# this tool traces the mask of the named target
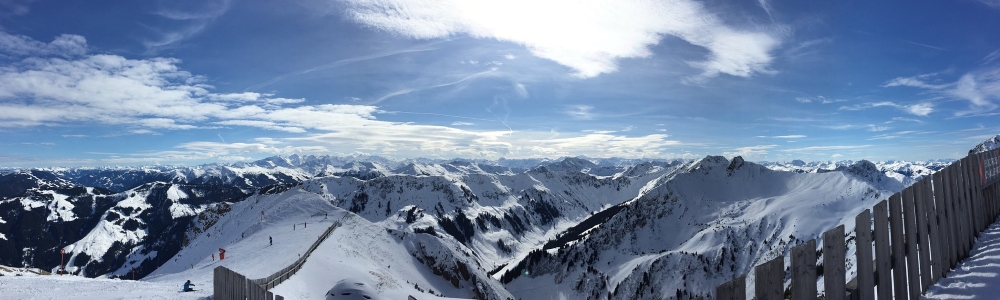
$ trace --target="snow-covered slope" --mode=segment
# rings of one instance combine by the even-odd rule
[[[225,213],[206,212],[196,228],[188,232],[189,243],[173,258],[143,280],[164,283],[178,283],[187,280],[207,285],[212,283],[212,270],[218,266],[225,266],[250,278],[263,278],[289,265],[305,252],[321,233],[336,222],[341,224],[312,254],[298,273],[272,291],[289,299],[325,299],[325,293],[338,281],[351,278],[360,278],[375,284],[377,291],[387,299],[404,299],[409,295],[419,295],[421,299],[437,299],[432,295],[486,299],[505,299],[511,296],[476,263],[470,252],[463,252],[457,243],[441,240],[427,234],[418,234],[391,230],[334,206],[323,196],[299,188],[294,188],[280,194],[256,196],[228,207]],[[218,259],[218,248],[226,249],[226,260]]]
[[[900,186],[878,184],[887,178],[865,161],[841,171],[818,173],[799,173],[775,171],[737,158],[730,160],[711,156],[687,165],[655,182],[606,221],[591,225],[579,238],[552,248],[534,252],[504,273],[502,280],[515,296],[537,299],[658,299],[680,295],[683,299],[705,294],[719,284],[741,274],[746,274],[753,266],[783,254],[799,242],[818,236],[821,232],[852,220],[854,215],[895,191],[881,188]]]

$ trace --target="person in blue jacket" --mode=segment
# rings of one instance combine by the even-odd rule
[[[190,287],[193,286],[195,285],[191,283],[190,280],[188,280],[184,283],[183,290],[184,292],[195,291]]]

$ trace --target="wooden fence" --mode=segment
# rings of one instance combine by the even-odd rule
[[[284,300],[282,296],[272,294],[269,290],[287,280],[299,270],[309,256],[322,242],[326,240],[348,215],[333,224],[322,234],[317,239],[303,255],[290,265],[266,277],[258,279],[248,279],[244,276],[223,266],[219,266],[214,269],[214,279],[213,283],[214,293],[213,299],[237,300]]]
[[[846,247],[844,225],[823,233],[822,265],[825,299],[875,299],[877,293],[879,299],[916,299],[968,255],[979,232],[986,229],[1000,215],[995,152],[989,156],[979,154],[966,157],[878,203],[871,209],[862,212],[855,217],[857,277],[845,283]],[[790,253],[790,299],[817,299],[816,240],[810,240],[793,248]],[[785,270],[784,257],[779,257],[755,267],[755,296],[759,300],[785,299],[786,290],[784,286]],[[716,287],[716,300],[746,299],[746,275]]]

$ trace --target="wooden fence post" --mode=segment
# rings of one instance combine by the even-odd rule
[[[871,215],[869,208],[857,215],[855,219],[856,245],[857,271],[857,279],[859,299],[875,299],[874,288],[875,282],[873,261],[872,248]]]
[[[716,287],[716,300],[744,300],[746,296],[746,276],[744,275]]]
[[[889,219],[887,215],[887,200],[883,200],[876,204],[873,208],[872,214],[874,215],[874,227],[876,270],[878,280],[877,285],[878,299],[892,299],[892,288],[893,290],[891,267],[892,266],[891,249],[889,241]]]
[[[783,255],[764,263],[754,268],[756,281],[755,286],[755,291],[756,299],[761,300],[784,300],[784,276],[785,272]]]
[[[813,300],[817,298],[816,271],[816,251],[815,240],[812,239],[791,249],[791,264],[792,270],[791,287],[793,300]]]
[[[823,267],[825,294],[825,299],[829,300],[833,299],[840,300],[846,299],[846,281],[845,274],[846,270],[845,259],[846,250],[845,239],[845,232],[843,224],[833,229],[823,233],[823,254],[824,260]]]
[[[954,236],[951,239],[952,244],[948,245],[952,250],[949,269],[957,265],[962,252],[964,241],[963,234],[964,232],[961,220],[960,222],[961,214],[956,188],[954,172],[956,164],[953,164],[944,169],[945,173],[943,179],[946,193],[943,199],[948,208],[950,225]]]
[[[909,299],[918,299],[920,294],[921,284],[919,271],[920,269],[918,251],[918,231],[914,201],[914,192],[913,186],[904,189],[901,193],[901,197],[904,218],[905,240],[904,244],[907,266],[907,278],[909,294]]]
[[[890,228],[890,233],[892,256],[893,292],[894,299],[903,300],[908,300],[906,264],[906,254],[904,230],[902,216],[902,208],[901,195],[899,193],[889,196]]]
[[[937,229],[937,217],[932,200],[932,193],[930,189],[931,177],[926,177],[918,182],[918,208],[921,212],[917,219],[923,224],[918,226],[925,232],[921,236],[921,258],[922,266],[921,273],[924,279],[924,284],[921,290],[926,291],[929,286],[937,282],[937,273],[932,266],[939,263],[937,256],[939,251],[936,245],[938,236]]]

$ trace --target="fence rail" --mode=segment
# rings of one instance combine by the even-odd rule
[[[823,281],[825,289],[824,299],[875,299],[877,289],[878,299],[916,299],[968,255],[978,235],[1000,216],[1000,204],[997,197],[1000,187],[996,179],[996,162],[995,153],[970,155],[927,177],[855,216],[855,230],[857,277],[845,283],[846,244],[843,224],[823,234]],[[817,299],[816,242],[814,238],[791,249],[790,291],[784,288],[784,257],[779,257],[755,267],[756,280],[753,289],[758,300],[783,299],[786,292],[790,292],[793,299]],[[720,300],[741,300],[746,298],[746,275],[716,287],[715,299]]]
[[[344,218],[350,215],[346,215],[326,229],[308,249],[306,252],[290,265],[268,276],[258,279],[249,279],[242,275],[223,266],[219,266],[214,269],[214,279],[213,283],[214,293],[213,299],[236,300],[284,300],[282,296],[274,294],[268,291],[288,279],[300,269],[312,252],[316,250],[320,244],[328,238],[336,228],[340,226]]]

